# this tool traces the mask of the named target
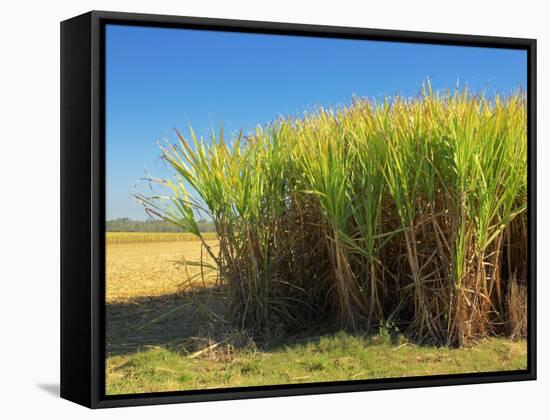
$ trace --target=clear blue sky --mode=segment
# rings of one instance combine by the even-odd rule
[[[218,127],[221,122],[227,130],[250,129],[259,124],[265,124],[280,115],[296,115],[319,106],[336,106],[348,103],[353,95],[377,98],[397,93],[408,96],[417,94],[423,81],[429,77],[434,89],[454,89],[458,80],[475,91],[485,90],[487,94],[510,93],[519,86],[526,87],[527,73],[526,51],[512,50],[286,36],[231,33],[206,31],[108,25],[106,31],[106,115],[107,219],[126,217],[143,220],[146,216],[142,206],[130,195],[135,191],[148,191],[147,184],[139,181],[147,172],[164,177],[170,173],[157,161],[160,154],[157,142],[164,139],[175,140],[173,126],[186,134],[188,125],[192,124],[196,134],[207,135],[211,127]]]

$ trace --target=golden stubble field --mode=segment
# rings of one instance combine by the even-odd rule
[[[216,272],[210,272],[202,278],[199,267],[184,264],[184,262],[199,262],[202,257],[204,262],[212,263],[202,249],[201,242],[189,234],[159,233],[116,233],[108,232],[106,244],[106,351],[109,356],[128,354],[162,346],[171,346],[179,344],[187,338],[196,334],[199,325],[193,305],[193,295],[214,285],[216,280]],[[215,250],[217,243],[213,234],[206,234],[208,246]]]
[[[129,303],[136,299],[169,295],[188,289],[188,275],[192,277],[201,270],[195,266],[185,266],[183,261],[198,262],[202,258],[209,263],[213,263],[201,249],[201,242],[189,234],[165,233],[107,233],[106,253],[106,304],[123,303]],[[217,247],[217,242],[211,234],[207,243],[213,248]],[[196,286],[201,285],[202,279],[198,276],[191,280]],[[213,273],[206,277],[213,278]]]

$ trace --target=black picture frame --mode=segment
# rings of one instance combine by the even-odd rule
[[[526,39],[328,26],[203,18],[96,11],[61,22],[61,397],[91,408],[96,408],[283,396],[502,382],[532,380],[536,377],[536,39]],[[104,28],[107,23],[147,26],[213,30],[217,31],[296,35],[306,36],[500,48],[525,50],[527,54],[528,140],[528,278],[528,335],[527,370],[519,371],[448,375],[309,384],[282,385],[242,388],[169,392],[115,396],[105,396],[105,109]]]

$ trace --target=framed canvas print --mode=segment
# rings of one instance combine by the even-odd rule
[[[91,408],[526,380],[536,379],[535,186],[536,40],[105,12],[90,12],[61,23],[61,396]]]

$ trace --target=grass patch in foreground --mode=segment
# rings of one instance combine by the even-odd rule
[[[149,349],[129,355],[108,357],[107,362],[107,395],[121,394],[266,385],[368,379],[480,372],[508,371],[527,369],[526,341],[514,342],[501,338],[486,339],[471,347],[452,349],[444,347],[420,346],[403,341],[394,345],[382,335],[370,338],[340,333],[332,336],[323,337],[301,344],[272,346],[269,351],[218,349],[195,358],[162,348]]]

